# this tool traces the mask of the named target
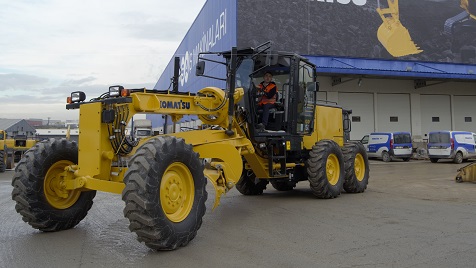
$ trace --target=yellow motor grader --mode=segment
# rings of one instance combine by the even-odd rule
[[[126,89],[121,86],[111,86],[108,92],[87,102],[84,92],[72,92],[67,109],[79,109],[79,145],[65,139],[52,139],[41,142],[27,152],[18,165],[14,174],[12,198],[16,201],[16,211],[34,228],[48,232],[72,228],[84,218],[91,207],[97,190],[120,194],[125,203],[124,214],[130,222],[129,229],[137,234],[138,240],[155,250],[172,250],[186,245],[196,236],[206,209],[206,181],[211,182],[216,191],[214,208],[219,204],[221,196],[234,187],[243,195],[260,195],[269,183],[279,191],[292,190],[299,181],[309,181],[312,193],[318,198],[336,198],[344,190],[350,193],[363,193],[368,184],[369,169],[366,151],[360,143],[344,142],[345,127],[350,124],[343,119],[343,109],[335,105],[317,104],[316,66],[304,58],[293,53],[271,51],[271,46],[267,43],[254,48],[238,49],[216,53],[209,52],[199,54],[196,75],[210,77],[205,71],[205,65],[223,65],[226,69],[226,77],[215,77],[226,81],[226,88],[206,87],[195,93],[177,91],[178,65],[176,61],[173,90],[139,89]],[[196,115],[208,128],[155,136],[138,141],[126,133],[126,126],[133,116],[140,113],[168,115],[177,123],[184,115]],[[273,71],[279,88],[279,102],[270,112],[269,130],[258,127],[262,116],[257,106],[257,84],[265,71]]]
[[[13,169],[16,162],[19,162],[22,156],[28,149],[32,147],[36,144],[37,140],[27,138],[26,136],[22,135],[15,136],[14,138],[7,138],[7,134],[4,130],[0,130],[0,173],[5,171],[7,169]]]

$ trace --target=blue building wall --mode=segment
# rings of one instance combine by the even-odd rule
[[[195,67],[198,60],[198,53],[210,51],[221,51],[230,50],[232,46],[236,46],[236,25],[237,15],[236,0],[208,0],[195,20],[164,71],[154,87],[154,89],[169,89],[174,70],[174,57],[180,57],[180,64],[179,92],[196,92],[200,89],[209,86],[224,88],[226,84],[222,81],[201,77],[195,77]],[[207,75],[218,77],[225,77],[225,70],[224,66],[207,64],[206,71]],[[147,118],[152,120],[154,128],[163,125],[164,121],[160,115],[147,115]],[[189,120],[189,117],[185,117],[184,120]]]

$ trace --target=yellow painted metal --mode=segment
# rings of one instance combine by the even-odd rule
[[[469,0],[461,0],[460,6],[468,12],[471,17],[471,18],[476,20],[476,14],[471,13],[470,4],[472,5],[476,5],[476,3],[474,1],[470,3]],[[473,9],[474,11],[474,8]]]
[[[47,202],[53,207],[57,209],[66,209],[74,205],[81,195],[81,191],[77,189],[70,190],[66,189],[65,180],[64,176],[65,168],[73,164],[71,161],[63,160],[55,163],[49,168],[44,179],[43,189]]]
[[[459,169],[456,171],[458,172],[455,178],[455,181],[458,182],[476,182],[476,163],[472,163]]]
[[[326,172],[327,178],[328,180],[331,185],[335,185],[338,183],[340,175],[340,167],[338,159],[336,155],[334,154],[330,154],[327,159],[326,164]]]
[[[86,190],[84,189],[91,190],[96,190],[100,191],[113,193],[117,194],[121,194],[125,186],[125,185],[122,181],[123,176],[121,178],[121,182],[113,181],[109,181],[100,179],[96,179],[89,176],[84,176],[80,177],[76,177],[72,179],[65,180],[65,189],[70,190],[75,189]]]
[[[361,182],[365,177],[366,168],[364,158],[362,155],[363,154],[357,153],[359,154],[356,154],[354,162],[354,172],[357,179],[357,180]]]
[[[100,178],[107,180],[109,180],[112,160],[107,158],[108,152],[115,154],[109,141],[107,125],[102,123],[101,117],[103,108],[100,102],[83,104],[80,110],[79,123],[80,127],[79,138],[79,149],[78,170],[75,174],[76,176],[81,177],[86,176]]]
[[[380,9],[382,8],[377,8],[377,11],[383,21],[382,25],[378,28],[377,35],[378,39],[381,43],[391,55],[395,57],[399,57],[408,55],[421,53],[424,50],[420,50],[412,40],[409,32],[401,23],[399,19],[399,9],[398,0],[388,0],[388,8]]]
[[[193,176],[188,168],[184,163],[176,162],[168,166],[163,175],[160,186],[160,198],[161,206],[167,218],[173,222],[181,222],[188,216],[193,206],[195,191]]]
[[[320,140],[327,139],[335,141],[341,148],[344,144],[343,129],[342,108],[338,107],[317,105],[316,108],[314,124],[314,132],[310,135],[303,137],[303,144],[305,149],[310,150],[315,143]]]

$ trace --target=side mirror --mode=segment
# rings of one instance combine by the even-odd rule
[[[307,91],[318,92],[319,90],[319,82],[315,81],[317,82],[308,82],[307,85]]]
[[[205,70],[205,61],[199,61],[196,65],[196,76],[202,76],[204,74]]]
[[[274,51],[269,51],[266,56],[266,65],[269,66],[277,65],[278,63],[278,53]]]

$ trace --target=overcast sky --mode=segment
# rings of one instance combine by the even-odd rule
[[[152,0],[116,1],[110,0],[38,0],[22,1],[0,0],[0,118],[26,119],[30,118],[53,119],[78,119],[78,110],[69,111],[65,110],[66,98],[70,92],[80,90],[86,93],[88,99],[95,97],[108,90],[109,85],[122,85],[152,88],[155,84],[202,7],[207,0],[180,0],[174,1]]]

